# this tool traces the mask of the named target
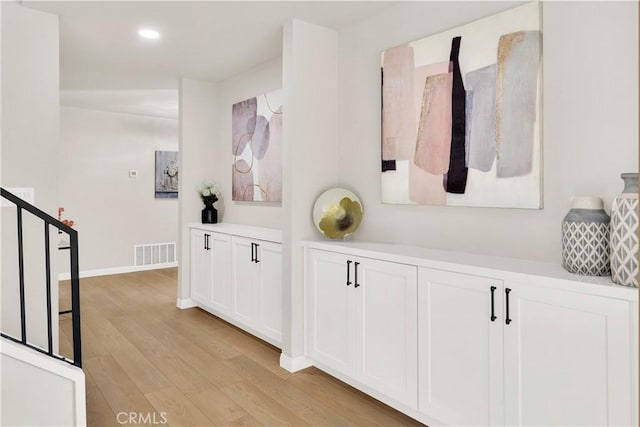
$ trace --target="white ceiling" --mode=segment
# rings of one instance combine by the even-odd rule
[[[234,1],[186,2],[145,1],[141,2],[49,1],[23,1],[24,6],[55,14],[60,17],[61,89],[67,90],[158,90],[177,89],[179,77],[183,77],[214,82],[221,81],[282,54],[282,25],[292,18],[338,29],[377,13],[390,6],[392,2],[253,2]],[[151,27],[161,32],[160,40],[143,40],[136,34],[140,27]]]

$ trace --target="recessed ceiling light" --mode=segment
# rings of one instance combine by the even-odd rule
[[[160,37],[160,33],[154,30],[150,29],[142,29],[138,31],[138,34],[142,37],[148,39],[157,39]]]

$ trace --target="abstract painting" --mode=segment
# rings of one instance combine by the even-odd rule
[[[174,151],[155,151],[155,198],[177,198],[178,196],[179,171],[178,152]]]
[[[382,203],[541,209],[542,205],[541,83],[542,57],[541,7],[539,3],[531,3],[434,35],[386,50],[382,54]]]
[[[237,201],[251,201],[282,202],[282,149],[283,91],[280,89],[236,103],[232,107],[232,152],[233,156],[232,177],[232,200]]]

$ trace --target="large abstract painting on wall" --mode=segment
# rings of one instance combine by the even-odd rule
[[[542,207],[541,93],[542,39],[539,3],[531,3],[453,29],[387,50],[382,53],[382,202],[389,203],[429,205],[522,208],[538,209]]]
[[[283,91],[281,89],[236,103],[232,107],[232,151],[233,155],[232,178],[232,200],[237,201],[257,201],[280,202],[282,198],[282,147]]]
[[[178,198],[179,178],[179,172],[178,151],[155,151],[155,198]]]

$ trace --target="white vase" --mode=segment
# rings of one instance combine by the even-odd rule
[[[613,201],[611,212],[611,259],[612,279],[615,283],[626,286],[638,287],[638,173],[622,173],[621,177],[625,185],[623,192]]]

